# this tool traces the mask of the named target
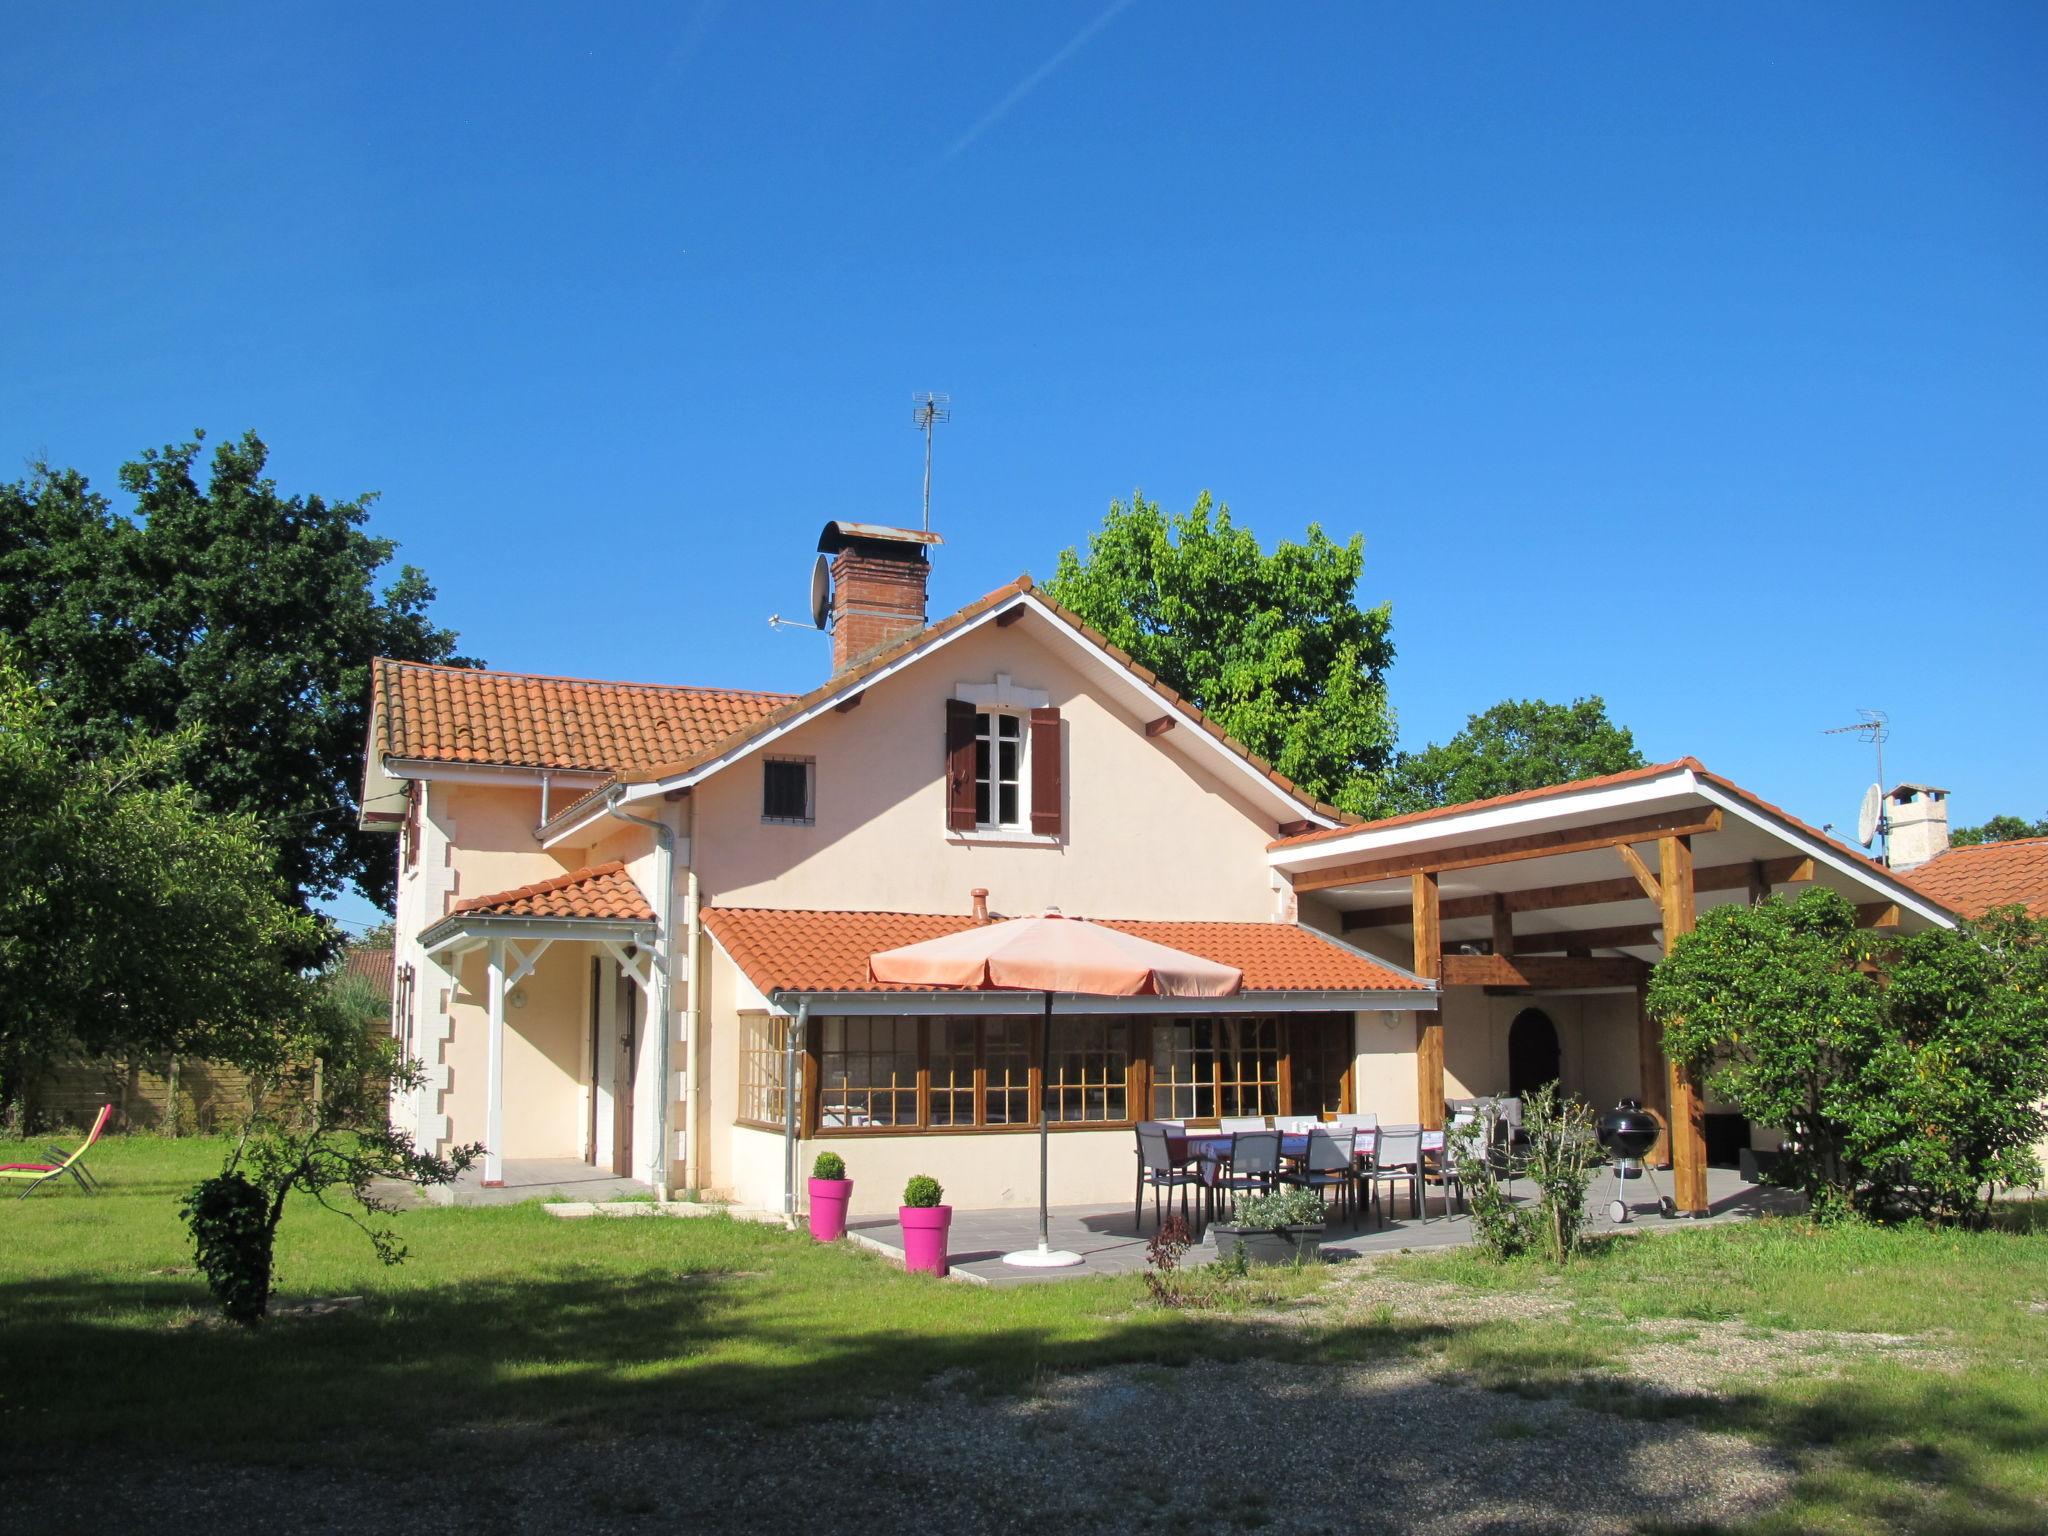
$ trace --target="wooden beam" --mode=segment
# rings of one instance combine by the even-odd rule
[[[1652,874],[1644,860],[1628,844],[1618,844],[1615,849],[1646,897],[1653,902],[1661,902],[1662,897],[1660,884],[1656,876]]]
[[[1752,906],[1757,905],[1769,898],[1772,884],[1763,860],[1752,861],[1751,870],[1751,877],[1748,884],[1748,904]]]
[[[1695,1075],[1678,1062],[1668,1063],[1671,1147],[1675,1203],[1682,1214],[1702,1217],[1708,1213],[1703,1095]],[[1694,926],[1696,914],[1693,857],[1690,840],[1676,835],[1659,839],[1659,870],[1666,955]]]
[[[1517,949],[1513,926],[1512,916],[1503,900],[1496,899],[1491,916],[1491,943],[1492,953],[1499,956],[1512,956]]]
[[[1516,936],[1514,954],[1539,954],[1586,950],[1642,947],[1659,943],[1659,930],[1656,924],[1640,924],[1548,934],[1525,934]]]
[[[1535,989],[1571,989],[1595,987],[1628,987],[1638,985],[1648,972],[1648,963],[1629,957],[1593,958],[1446,954],[1441,958],[1442,981],[1445,986],[1469,985]]]
[[[1281,822],[1276,829],[1276,836],[1283,838],[1289,837],[1317,830],[1319,824],[1314,821],[1305,818]]]
[[[1857,908],[1857,927],[1864,929],[1886,929],[1900,927],[1901,909],[1897,903],[1880,903],[1861,904]]]
[[[1444,1123],[1445,1099],[1443,1023],[1440,1010],[1418,1015],[1417,1051],[1418,1119],[1425,1128],[1441,1129]],[[1413,970],[1419,977],[1435,979],[1441,971],[1441,932],[1439,916],[1439,881],[1433,872],[1415,872],[1411,877],[1411,920],[1413,928]]]
[[[1149,738],[1156,738],[1173,729],[1176,723],[1171,715],[1163,715],[1146,722],[1143,728],[1144,734]]]
[[[998,614],[996,621],[999,628],[1007,628],[1020,620],[1025,616],[1027,609],[1025,605],[1019,604]]]
[[[865,689],[841,701],[834,706],[834,712],[841,714],[849,713],[858,707],[865,697]]]
[[[1361,862],[1294,876],[1295,891],[1305,893],[1426,871],[1438,873],[1585,851],[1668,835],[1698,835],[1719,830],[1723,814],[1716,808],[1682,810],[1581,827],[1562,829]]]
[[[1589,905],[1601,905],[1643,899],[1643,893],[1634,878],[1625,877],[1504,893],[1500,898],[1492,895],[1447,898],[1440,903],[1442,920],[1489,916],[1497,899],[1512,913],[1550,910]],[[1696,870],[1694,885],[1696,892],[1745,888],[1754,876],[1752,862]],[[1403,925],[1409,920],[1409,907],[1402,905],[1343,913],[1344,931]],[[1814,863],[1809,857],[1762,861],[1766,876],[1774,885],[1810,882],[1814,877]]]

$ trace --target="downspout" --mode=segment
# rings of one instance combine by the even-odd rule
[[[657,1198],[665,1202],[669,1197],[667,1174],[669,1162],[668,1134],[670,1042],[674,1027],[669,1004],[673,937],[670,924],[676,839],[674,830],[666,822],[622,811],[618,797],[623,791],[615,791],[605,807],[610,817],[652,828],[657,840],[656,910],[658,945],[654,956],[655,1004],[650,1010],[657,1021],[653,1078],[656,1096],[653,1107],[654,1155],[650,1164]]]
[[[806,1035],[809,1001],[799,1000],[796,1016],[786,1029],[784,1073],[785,1077],[785,1156],[783,1209],[786,1226],[793,1230],[796,1226],[796,1171],[798,1155],[797,1041]]]
[[[685,900],[686,975],[688,985],[687,1030],[684,1095],[686,1122],[684,1129],[685,1170],[690,1186],[703,1189],[707,1152],[702,1105],[704,1089],[705,970],[703,948],[701,885],[697,869],[698,837],[697,798],[693,791],[688,797],[688,849]]]

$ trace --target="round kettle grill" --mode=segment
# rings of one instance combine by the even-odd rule
[[[1627,1201],[1626,1184],[1632,1178],[1649,1180],[1653,1192],[1657,1193],[1659,1215],[1669,1218],[1675,1214],[1675,1203],[1659,1190],[1646,1158],[1660,1135],[1660,1123],[1633,1098],[1625,1098],[1598,1118],[1595,1129],[1600,1146],[1608,1153],[1613,1171],[1612,1196],[1606,1211],[1615,1224],[1628,1223],[1633,1213]]]

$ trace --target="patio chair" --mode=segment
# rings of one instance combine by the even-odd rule
[[[1316,1116],[1300,1116],[1278,1117],[1274,1118],[1274,1128],[1286,1135],[1296,1135],[1305,1136],[1311,1133],[1320,1123]]]
[[[1276,1130],[1241,1131],[1233,1136],[1227,1171],[1215,1174],[1204,1181],[1212,1199],[1227,1192],[1233,1200],[1238,1192],[1271,1192],[1276,1186],[1280,1172],[1282,1134]]]
[[[1336,1116],[1332,1124],[1332,1130],[1348,1130],[1356,1132],[1375,1131],[1378,1127],[1378,1115],[1372,1111],[1361,1113],[1341,1113]]]
[[[85,1141],[73,1152],[67,1154],[59,1147],[46,1147],[46,1155],[52,1160],[47,1163],[20,1163],[0,1165],[0,1178],[28,1181],[19,1198],[25,1198],[44,1183],[68,1173],[86,1194],[99,1193],[99,1182],[85,1165],[84,1159],[99,1138],[111,1116],[113,1107],[110,1102],[102,1107]]]
[[[1425,1161],[1423,1166],[1425,1194],[1430,1183],[1435,1183],[1444,1190],[1446,1218],[1452,1214],[1453,1190],[1459,1203],[1470,1209],[1468,1193],[1450,1151],[1450,1137],[1460,1125],[1473,1122],[1474,1117],[1462,1114],[1447,1130],[1446,1145],[1436,1156],[1434,1162]],[[1498,1180],[1504,1173],[1512,1179],[1512,1164],[1509,1149],[1510,1129],[1504,1119],[1480,1115],[1476,1122],[1484,1126],[1481,1148],[1482,1158],[1490,1175]]]
[[[1334,1132],[1319,1126],[1309,1131],[1307,1151],[1299,1170],[1283,1175],[1285,1182],[1316,1190],[1326,1198],[1330,1189],[1338,1190],[1340,1215],[1349,1215],[1358,1178],[1354,1164],[1356,1133],[1349,1131]]]
[[[1149,1185],[1155,1196],[1155,1227],[1163,1220],[1162,1195],[1175,1189],[1180,1190],[1183,1219],[1188,1216],[1188,1190],[1200,1184],[1197,1175],[1172,1157],[1166,1125],[1155,1122],[1144,1122],[1137,1127],[1138,1180],[1134,1205],[1134,1227],[1141,1223],[1143,1194]]]
[[[1388,1187],[1390,1199],[1392,1186],[1405,1183],[1409,1186],[1412,1207],[1426,1225],[1429,1216],[1422,1196],[1421,1143],[1421,1128],[1413,1126],[1378,1131],[1375,1156],[1372,1165],[1364,1172],[1364,1179],[1380,1211],[1379,1224],[1385,1225],[1385,1205],[1379,1190]]]
[[[1220,1129],[1226,1132],[1245,1132],[1262,1131],[1266,1129],[1266,1120],[1264,1116],[1223,1116],[1219,1120]]]

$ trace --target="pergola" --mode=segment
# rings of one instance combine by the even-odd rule
[[[1878,863],[1688,760],[1524,794],[1281,840],[1269,851],[1269,863],[1291,880],[1295,893],[1337,909],[1345,932],[1363,942],[1408,936],[1414,971],[1443,985],[1535,993],[1632,991],[1636,996],[1639,1095],[1668,1128],[1655,1157],[1669,1156],[1679,1210],[1698,1215],[1707,1209],[1703,1102],[1698,1082],[1665,1058],[1640,1000],[1652,965],[1692,928],[1703,907],[1761,900],[1779,888],[1820,883],[1855,903],[1864,927],[1913,929],[1953,922],[1947,911]],[[1416,1054],[1422,1121],[1440,1127],[1444,1116],[1444,1015],[1421,1021]]]

